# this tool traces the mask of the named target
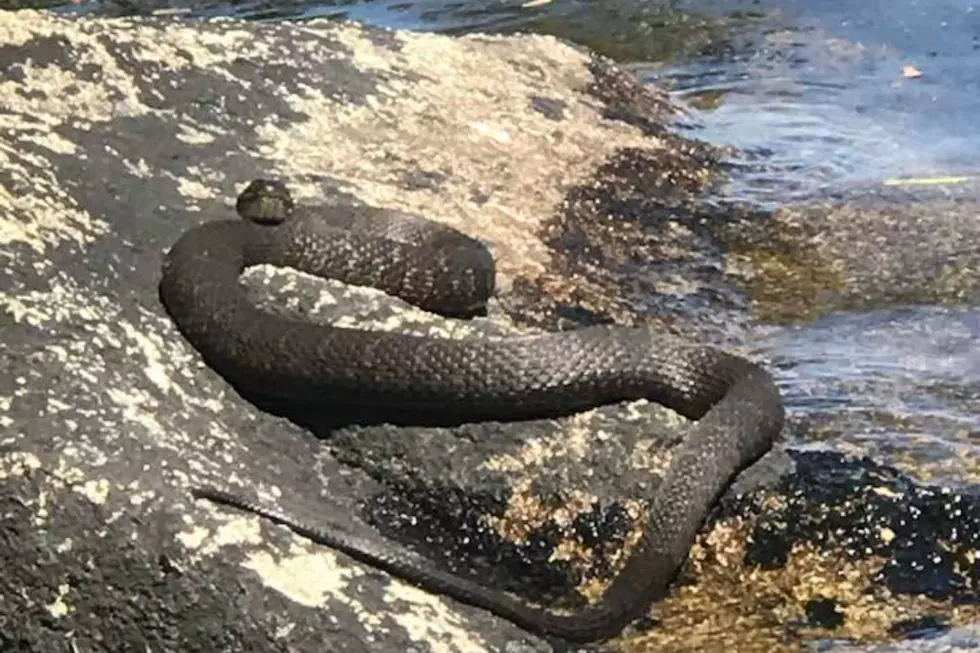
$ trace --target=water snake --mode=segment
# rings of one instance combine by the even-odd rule
[[[324,532],[213,487],[194,487],[194,495],[255,512],[426,588],[488,610],[533,632],[580,642],[612,637],[663,594],[682,563],[707,512],[738,473],[770,449],[782,426],[784,414],[780,395],[770,375],[760,366],[741,357],[647,329],[605,325],[501,339],[456,340],[333,327],[272,314],[255,306],[238,280],[245,268],[263,262],[362,285],[375,285],[430,310],[459,315],[476,313],[493,290],[493,260],[485,246],[461,233],[412,215],[360,207],[295,207],[282,183],[255,179],[239,197],[238,211],[246,220],[209,221],[185,231],[165,257],[159,289],[160,299],[185,338],[196,347],[207,363],[242,391],[302,404],[326,401],[421,418],[450,412],[461,421],[510,420],[567,414],[604,404],[644,398],[662,404],[694,420],[650,504],[643,535],[598,602],[570,614],[555,613],[433,568],[411,554],[391,554],[345,532]]]

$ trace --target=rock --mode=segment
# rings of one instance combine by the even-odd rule
[[[906,304],[975,305],[980,299],[980,250],[969,245],[980,237],[980,183],[974,182],[944,186],[858,185],[838,190],[832,198],[784,207],[773,212],[771,219],[754,230],[746,230],[731,239],[731,251],[749,260],[747,284],[758,303],[757,312],[772,319],[794,319],[818,316],[836,310]]]
[[[671,104],[608,62],[551,38],[409,34],[327,22],[263,25],[222,21],[68,19],[37,12],[0,13],[2,125],[0,207],[0,325],[5,368],[0,378],[2,549],[0,650],[147,651],[547,651],[550,645],[487,613],[417,589],[255,518],[189,498],[190,482],[218,482],[321,522],[420,551],[464,575],[558,606],[578,604],[612,573],[637,534],[639,518],[682,431],[683,418],[644,402],[607,407],[558,421],[476,425],[454,429],[304,425],[254,408],[204,365],[170,322],[155,295],[161,256],[184,229],[202,220],[232,217],[234,195],[254,176],[283,176],[302,201],[363,203],[423,213],[488,241],[497,257],[500,293],[487,318],[461,325],[428,315],[376,293],[260,266],[243,277],[259,302],[327,321],[476,337],[602,321],[650,322],[706,340],[736,342],[749,302],[725,267],[714,225],[699,217],[699,195],[717,172],[715,149],[670,134]],[[819,638],[829,623],[842,637],[881,637],[900,620],[932,613],[953,626],[980,620],[975,611],[978,494],[926,488],[871,460],[778,450],[739,481],[707,527],[673,596],[652,611],[659,625],[626,641],[633,651],[653,645],[682,650],[741,636],[747,650],[762,650],[776,638]],[[637,277],[618,261],[662,259],[646,277]],[[903,518],[928,514],[928,531],[901,529]],[[762,602],[724,600],[749,587]],[[724,629],[699,636],[698,618]],[[748,214],[725,224],[751,224],[759,218]],[[802,623],[807,614],[844,617]]]

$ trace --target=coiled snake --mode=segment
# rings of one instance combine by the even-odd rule
[[[771,448],[785,417],[779,392],[767,371],[744,358],[641,328],[603,326],[501,339],[452,340],[325,326],[274,315],[255,306],[238,281],[244,268],[264,262],[361,285],[375,285],[429,310],[460,316],[473,315],[493,292],[493,260],[485,246],[455,230],[407,214],[368,208],[295,208],[281,183],[256,179],[239,197],[238,210],[246,220],[208,222],[187,230],[165,256],[159,290],[161,300],[182,334],[214,369],[242,391],[300,403],[322,401],[419,417],[450,412],[461,421],[510,420],[567,414],[608,403],[647,398],[695,420],[675,454],[650,507],[644,534],[599,601],[574,613],[560,615],[436,569],[417,556],[391,554],[347,533],[323,532],[215,488],[195,487],[194,495],[253,511],[428,589],[483,608],[534,632],[582,642],[613,636],[663,594],[684,560],[707,512],[736,475]]]

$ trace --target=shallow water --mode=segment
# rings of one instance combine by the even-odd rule
[[[976,481],[980,476],[980,309],[909,306],[874,312],[832,314],[805,326],[760,329],[751,342],[754,351],[769,360],[790,414],[810,427],[803,437],[813,446],[881,455],[918,477],[951,483]]]
[[[898,177],[977,176],[980,172],[980,132],[976,118],[980,109],[980,9],[974,0],[896,0],[889,2],[770,2],[767,16],[755,22],[751,30],[741,31],[724,53],[639,70],[641,77],[673,88],[676,96],[695,105],[690,132],[697,137],[745,149],[739,160],[745,173],[729,189],[738,198],[772,205],[835,193],[851,184]]]

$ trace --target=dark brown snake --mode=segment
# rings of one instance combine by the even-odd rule
[[[196,487],[193,494],[265,516],[304,535],[428,589],[490,611],[535,633],[581,642],[613,637],[667,591],[709,510],[736,475],[770,449],[783,424],[784,412],[779,391],[765,369],[744,358],[644,328],[603,326],[501,339],[450,340],[325,326],[274,315],[255,306],[238,280],[244,268],[264,262],[360,285],[374,285],[429,310],[460,316],[473,315],[493,292],[493,261],[487,248],[461,233],[408,214],[365,208],[295,208],[281,183],[255,180],[239,198],[238,211],[250,220],[210,221],[184,232],[164,259],[159,296],[180,331],[211,366],[242,392],[300,404],[328,401],[371,411],[392,411],[424,420],[434,414],[464,421],[524,419],[568,414],[605,404],[644,398],[664,405],[693,420],[650,505],[645,531],[629,558],[598,601],[574,613],[560,615],[440,570],[411,552],[394,553],[346,532],[326,532],[214,487]]]

